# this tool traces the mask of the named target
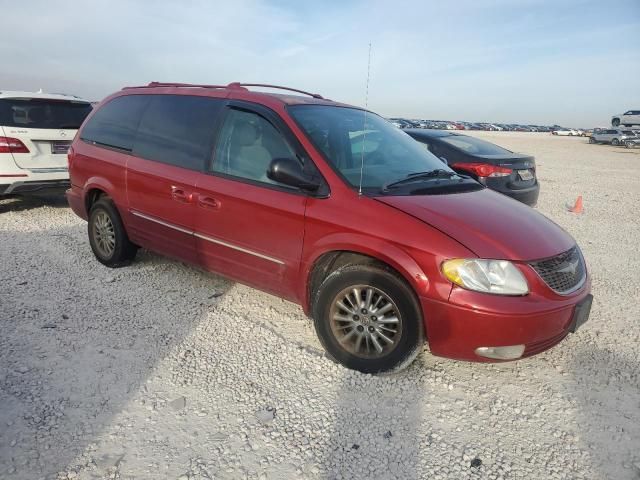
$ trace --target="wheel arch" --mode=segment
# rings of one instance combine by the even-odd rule
[[[113,184],[104,178],[93,177],[88,179],[83,188],[84,195],[83,200],[84,205],[87,215],[89,214],[91,206],[102,196],[107,196],[113,198],[112,192],[115,190]]]
[[[415,295],[418,301],[421,294],[427,291],[429,284],[428,277],[413,258],[398,247],[383,241],[374,241],[367,237],[367,243],[359,244],[338,242],[317,250],[313,256],[306,262],[303,275],[305,290],[302,294],[302,305],[305,313],[310,314],[314,294],[321,282],[330,273],[343,265],[360,262],[364,264],[379,264],[390,269],[406,282]]]

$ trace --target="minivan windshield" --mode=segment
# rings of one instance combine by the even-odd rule
[[[421,192],[431,184],[437,185],[440,191],[444,183],[459,183],[463,181],[445,164],[408,135],[377,115],[360,109],[325,105],[296,105],[289,107],[288,111],[305,132],[311,141],[351,186],[358,188],[362,171],[362,186],[365,191],[379,193],[388,193],[386,186],[390,186],[401,180],[406,180],[396,185],[403,188],[420,188]],[[451,174],[424,175],[435,170]]]
[[[90,103],[79,101],[55,100],[51,99],[7,98],[0,100],[0,126],[43,129],[78,129],[92,108]]]

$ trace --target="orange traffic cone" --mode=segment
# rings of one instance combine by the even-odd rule
[[[583,213],[583,200],[581,195],[579,196],[578,196],[574,206],[569,208],[569,211],[573,213],[579,214]]]

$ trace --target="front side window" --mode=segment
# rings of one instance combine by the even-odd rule
[[[137,129],[143,112],[149,101],[149,96],[143,95],[127,95],[114,98],[96,111],[83,128],[81,134],[82,140],[128,152],[132,151]]]
[[[437,171],[441,173],[455,175],[446,165],[421,144],[376,114],[353,108],[322,105],[297,105],[288,107],[289,112],[316,147],[351,186],[359,188],[362,173],[362,189],[371,193],[386,193],[385,187],[396,181],[406,179],[416,174]],[[406,187],[413,188],[417,184],[409,182]],[[429,182],[426,177],[423,182]]]
[[[143,158],[195,170],[202,170],[211,156],[214,131],[216,119],[223,106],[224,100],[199,96],[177,95],[151,95],[150,101],[141,119],[133,149],[135,155]]]
[[[295,153],[278,130],[268,121],[260,115],[242,110],[231,109],[226,117],[217,144],[212,171],[237,177],[269,184],[282,185],[267,177],[267,171],[272,160],[278,158],[296,158]]]
[[[92,109],[91,104],[86,102],[76,101],[41,99],[17,98],[13,99],[0,99],[0,126],[43,129],[78,129]]]

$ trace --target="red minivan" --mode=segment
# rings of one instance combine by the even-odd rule
[[[300,304],[313,319],[317,333],[328,354],[346,367],[372,373],[397,370],[409,364],[427,341],[432,354],[469,361],[504,361],[529,356],[552,347],[587,320],[591,304],[590,281],[581,251],[569,234],[533,209],[488,189],[467,176],[452,171],[418,143],[373,112],[327,100],[318,95],[281,87],[279,95],[248,89],[266,86],[234,83],[226,86],[155,83],[124,89],[100,102],[84,123],[68,152],[71,187],[66,196],[74,212],[88,221],[89,244],[98,260],[111,268],[129,264],[140,246],[185,261]]]

